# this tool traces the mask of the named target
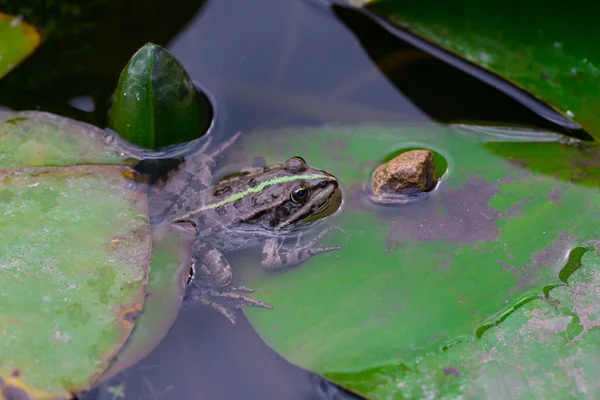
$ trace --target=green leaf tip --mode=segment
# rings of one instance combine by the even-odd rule
[[[211,121],[212,109],[208,101],[203,101],[203,97],[197,93],[193,82],[180,62],[169,52],[161,46],[149,42],[140,48],[132,57],[123,70],[113,97],[109,120],[109,127],[134,144],[148,148],[158,148],[195,139],[205,132]]]

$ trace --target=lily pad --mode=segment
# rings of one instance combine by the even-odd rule
[[[41,38],[35,27],[32,26],[23,21],[20,17],[3,14],[0,13],[0,38],[3,38],[0,42],[0,77],[4,76],[35,50],[41,42]]]
[[[138,158],[142,155],[140,151],[122,140],[114,134],[91,125],[49,113],[29,111],[21,112],[0,111],[0,168],[40,167],[45,166],[67,166],[81,164],[120,164],[127,158]]]
[[[518,135],[513,129],[501,135],[458,126],[390,127],[360,127],[331,127],[300,131],[257,132],[243,137],[241,145],[230,157],[237,161],[262,156],[270,164],[297,155],[335,175],[341,181],[345,199],[340,213],[332,216],[339,229],[322,241],[324,245],[342,244],[342,251],[318,255],[301,266],[277,274],[263,271],[249,257],[231,263],[242,266],[233,277],[256,290],[255,297],[274,306],[273,310],[246,309],[247,316],[266,342],[291,362],[325,376],[371,399],[469,396],[467,385],[453,379],[458,374],[473,386],[480,375],[463,373],[455,362],[457,358],[472,358],[481,366],[477,345],[513,317],[511,312],[562,282],[559,276],[570,250],[600,236],[596,228],[600,223],[600,154],[597,147],[572,146],[558,142],[559,136],[539,135],[544,142],[530,143],[536,134]],[[444,157],[449,165],[437,188],[423,199],[405,205],[383,206],[372,204],[364,192],[373,170],[390,154],[413,148],[428,148]],[[486,385],[505,385],[504,375],[489,374]],[[533,353],[541,360],[549,350],[541,348]],[[425,359],[431,367],[420,368]],[[510,367],[519,369],[517,360]]]
[[[150,257],[151,239],[145,194],[122,188],[127,183],[118,166],[77,166],[77,167],[0,170],[0,223],[3,239],[0,245],[0,332],[0,380],[5,398],[16,398],[14,392],[23,391],[31,398],[70,398],[70,393],[87,388],[108,365],[131,332],[134,318],[142,307]]]
[[[164,224],[153,227],[153,241],[151,271],[149,278],[145,303],[142,312],[135,320],[135,330],[122,350],[106,372],[99,378],[98,382],[104,382],[142,359],[152,351],[162,340],[177,317],[183,298],[191,264],[191,253],[195,232],[184,227],[170,224]]]
[[[576,122],[598,140],[600,136],[599,96],[600,84],[600,53],[595,45],[600,39],[598,31],[588,29],[595,24],[600,5],[593,2],[570,4],[537,0],[524,3],[514,0],[490,3],[478,0],[446,1],[432,8],[428,2],[413,1],[377,0],[368,2],[367,9],[387,18],[418,36],[436,44],[465,59],[504,78],[552,106],[564,116]]]
[[[379,371],[371,371],[363,375],[362,385],[374,398],[423,398],[426,393],[436,398],[496,398],[503,399],[526,398],[596,398],[600,392],[599,377],[600,357],[597,352],[600,345],[600,333],[597,322],[600,297],[600,254],[592,248],[584,253],[580,260],[580,268],[569,278],[568,283],[550,291],[548,296],[539,296],[520,306],[498,326],[487,331],[480,340],[473,343],[461,343],[442,352],[424,357],[414,368],[396,371],[395,379],[385,379]],[[341,375],[337,379],[343,381],[350,377]],[[388,393],[397,393],[391,397]]]
[[[137,188],[129,178],[136,173],[124,163],[134,163],[140,152],[111,133],[83,123],[45,113],[31,112],[0,112],[0,225],[4,240],[0,251],[0,305],[3,311],[0,315],[0,354],[0,390],[6,400],[25,395],[38,399],[70,398],[70,393],[82,391],[101,381],[102,377],[126,367],[149,352],[169,328],[180,306],[190,262],[190,236],[180,229],[166,226],[152,231],[149,225],[146,194]],[[114,359],[127,340],[126,352]],[[136,329],[135,341],[130,336],[135,324]],[[151,256],[155,261],[149,278]]]

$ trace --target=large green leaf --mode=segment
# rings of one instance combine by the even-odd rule
[[[32,52],[37,48],[41,40],[40,35],[34,27],[24,22],[18,17],[0,13],[0,78],[9,72]]]
[[[277,274],[257,270],[257,259],[233,259],[234,277],[256,290],[255,297],[274,305],[274,310],[250,309],[245,312],[265,341],[292,362],[330,378],[369,397],[378,399],[435,396],[452,398],[469,394],[464,379],[474,385],[480,376],[458,369],[461,380],[456,382],[453,367],[456,360],[447,349],[461,348],[459,357],[475,357],[477,367],[484,362],[473,354],[479,347],[477,336],[491,336],[490,327],[504,319],[512,310],[561,282],[559,275],[569,250],[587,241],[597,239],[600,222],[600,155],[596,147],[565,145],[546,135],[539,138],[554,141],[533,143],[505,143],[511,140],[523,140],[507,131],[504,135],[482,133],[466,127],[396,127],[323,128],[315,130],[254,133],[243,137],[241,145],[231,156],[231,161],[263,156],[269,164],[297,155],[337,176],[343,184],[344,203],[342,212],[332,216],[339,229],[324,240],[324,245],[341,244],[344,250],[318,255],[302,266]],[[449,166],[437,189],[418,202],[396,206],[371,205],[364,191],[370,175],[380,162],[399,150],[418,147],[431,149],[444,156]],[[487,384],[503,385],[508,376],[489,374]],[[568,374],[563,383],[571,389],[578,385],[574,376]],[[532,357],[545,358],[547,349],[534,350]],[[429,360],[430,367],[420,368],[422,360]]]
[[[497,74],[549,104],[564,115],[579,123],[596,139],[600,139],[600,95],[600,54],[597,44],[600,40],[600,33],[591,27],[595,25],[600,7],[598,2],[584,2],[566,3],[538,0],[523,2],[516,0],[497,2],[488,2],[481,0],[452,0],[441,2],[432,2],[412,0],[378,0],[368,2],[367,8],[390,19],[402,27],[476,64]]]
[[[480,341],[460,343],[436,354],[430,354],[423,358],[411,368],[383,367],[364,372],[358,376],[351,374],[334,375],[336,380],[352,385],[359,381],[362,390],[379,399],[422,398],[428,395],[433,398],[453,399],[458,398],[531,399],[552,398],[597,398],[600,393],[600,357],[598,350],[600,343],[600,331],[597,319],[600,308],[600,255],[595,251],[587,251],[580,260],[581,267],[569,280],[569,284],[552,290],[547,298],[540,297],[521,305],[498,326],[487,331]]]
[[[126,146],[113,135],[92,126],[46,113],[28,112],[0,112],[0,227],[3,239],[0,245],[0,336],[0,398],[11,399],[24,397],[42,399],[70,398],[70,393],[87,389],[107,367],[129,336],[144,303],[152,241],[145,193],[135,189],[127,177],[133,173],[128,167],[115,165],[136,154],[136,150]]]
[[[69,393],[87,388],[96,376],[102,372],[130,334],[134,318],[142,307],[150,257],[151,239],[145,194],[123,188],[126,183],[118,166],[79,166],[75,167],[0,170],[0,224],[3,239],[0,244],[0,328],[3,333],[0,339],[0,375],[5,399],[17,398],[6,394],[21,389],[34,398],[69,398]]]

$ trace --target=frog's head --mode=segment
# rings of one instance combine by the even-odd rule
[[[340,194],[338,182],[334,176],[323,171],[310,167],[301,157],[294,157],[287,160],[284,164],[274,165],[222,181],[215,187],[215,193],[219,193],[227,186],[228,190],[223,195],[237,198],[231,204],[236,211],[235,225],[269,230],[288,230],[300,223],[320,219],[329,215],[339,207]]]
[[[334,212],[339,206],[339,202],[334,201],[336,196],[341,196],[337,179],[324,171],[312,168],[301,157],[295,157],[286,161],[283,168],[290,173],[289,177],[294,179],[280,187],[285,199],[276,209],[273,218],[274,226],[278,229],[284,229],[291,228],[301,222],[313,221],[327,216]]]

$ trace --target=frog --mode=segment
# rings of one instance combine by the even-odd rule
[[[300,156],[291,157],[281,164],[244,168],[239,173],[231,174],[213,184],[216,161],[240,136],[238,132],[229,140],[209,151],[210,140],[197,152],[160,182],[151,186],[148,192],[149,210],[152,224],[190,224],[195,231],[195,238],[193,243],[191,268],[183,301],[184,307],[197,302],[213,308],[235,324],[237,310],[249,306],[272,309],[271,305],[251,297],[252,288],[232,285],[232,268],[226,257],[227,253],[254,247],[261,248],[261,266],[268,270],[280,270],[298,266],[318,254],[338,250],[341,246],[318,246],[319,242],[336,226],[328,226],[303,245],[301,239],[306,230],[317,222],[321,223],[331,214],[330,210],[336,196],[341,196],[338,179],[329,173],[311,166]],[[296,237],[296,246],[284,246],[284,240]]]

